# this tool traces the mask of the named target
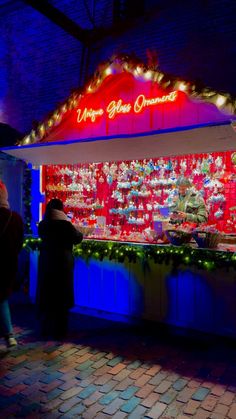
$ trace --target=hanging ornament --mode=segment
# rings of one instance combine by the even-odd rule
[[[223,216],[223,212],[222,209],[219,208],[214,214],[215,218],[219,219],[220,218]]]
[[[113,178],[112,175],[109,174],[107,177],[107,182],[110,186],[113,182]]]

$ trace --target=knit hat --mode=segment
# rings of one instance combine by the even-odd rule
[[[7,189],[4,183],[0,180],[0,207],[2,207],[9,208],[8,195]]]
[[[181,176],[177,179],[176,184],[178,186],[185,186],[189,187],[191,186],[191,182],[190,181],[187,177]]]

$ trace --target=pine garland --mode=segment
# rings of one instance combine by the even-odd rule
[[[236,269],[236,253],[232,252],[226,252],[217,250],[201,249],[196,249],[189,246],[150,245],[102,241],[84,240],[81,244],[74,246],[74,257],[81,257],[87,261],[92,258],[102,261],[105,258],[109,260],[122,263],[127,262],[131,263],[140,262],[144,264],[152,261],[159,264],[171,264],[176,268],[182,265],[210,271],[219,268],[232,268]],[[41,242],[40,238],[27,237],[24,242],[24,247],[29,250],[38,250]]]

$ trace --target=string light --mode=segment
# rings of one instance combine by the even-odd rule
[[[104,79],[112,73],[120,73],[124,71],[128,71],[136,77],[142,76],[145,80],[151,80],[162,85],[163,88],[167,88],[173,85],[177,86],[176,89],[184,92],[188,91],[190,98],[192,97],[212,103],[226,113],[233,114],[236,112],[236,100],[228,94],[221,94],[209,88],[198,89],[197,85],[177,80],[171,79],[166,75],[159,71],[154,71],[151,66],[147,67],[136,59],[130,57],[126,55],[113,57],[107,64],[103,65],[103,69],[97,70],[89,85],[83,89],[82,93],[78,95],[78,92],[72,94],[66,103],[58,110],[53,115],[53,117],[43,123],[44,129],[41,128],[42,124],[38,129],[39,134],[38,138],[33,131],[21,141],[19,145],[25,145],[41,140],[44,136],[48,134],[50,130],[61,122],[62,116],[66,113],[68,109],[72,109],[78,106],[79,100],[87,93],[91,93],[98,89]]]
[[[32,137],[28,136],[24,138],[22,142],[23,142],[23,145],[27,145],[31,143],[31,138]]]
[[[89,93],[92,93],[93,91],[93,87],[90,85],[92,84],[90,84],[87,89],[88,94]]]
[[[178,86],[178,90],[182,91],[186,91],[187,89],[187,84],[183,82],[180,82]]]
[[[144,74],[144,78],[147,80],[151,80],[153,77],[153,72],[150,70],[146,71]]]
[[[209,250],[207,249],[194,249],[188,246],[184,246],[177,248],[170,245],[166,246],[158,245],[158,250],[155,245],[149,246],[145,246],[133,244],[122,244],[122,242],[115,243],[94,241],[92,240],[84,240],[81,244],[74,247],[74,255],[84,258],[98,258],[101,260],[108,256],[110,260],[122,262],[126,257],[129,262],[144,261],[154,261],[154,263],[173,263],[175,267],[185,264],[209,271],[213,270],[217,267],[226,267],[233,266],[236,270],[236,253]],[[24,248],[31,250],[37,250],[42,240],[37,238],[27,237],[24,242]]]
[[[135,77],[140,77],[142,74],[143,73],[142,68],[141,66],[137,66],[134,71],[133,73]]]
[[[112,69],[109,65],[104,71],[104,75],[106,76],[110,76],[108,75],[112,74]]]
[[[217,107],[220,107],[224,105],[226,101],[226,97],[222,96],[223,95],[218,95],[216,101],[216,103],[215,101]]]

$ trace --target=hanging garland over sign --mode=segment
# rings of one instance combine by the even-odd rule
[[[74,257],[81,257],[87,261],[91,258],[96,259],[101,261],[105,258],[114,261],[122,263],[126,261],[132,263],[140,262],[145,263],[149,262],[171,264],[176,268],[182,265],[202,269],[207,271],[211,271],[217,268],[232,268],[236,269],[236,253],[204,249],[195,249],[189,246],[182,246],[178,247],[174,246],[158,245],[148,245],[114,242],[84,240],[82,243],[74,247]],[[26,238],[23,247],[29,250],[38,250],[42,239],[36,238]]]

